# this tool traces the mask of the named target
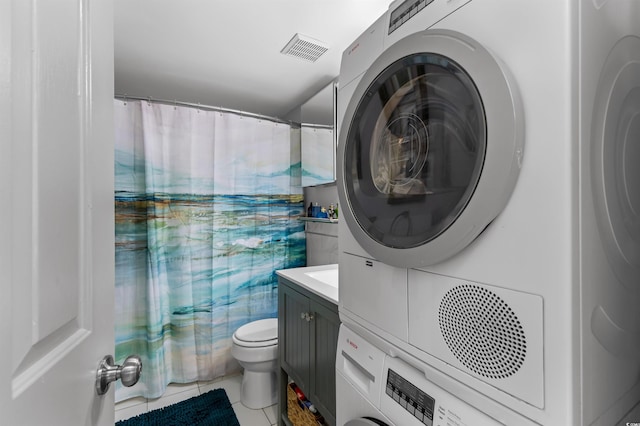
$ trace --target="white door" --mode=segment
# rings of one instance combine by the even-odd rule
[[[113,313],[114,281],[113,127],[113,41],[112,2],[81,0],[0,0],[0,365],[0,425],[113,425],[114,385],[105,396],[98,396],[95,389],[96,368],[103,356],[114,351]]]

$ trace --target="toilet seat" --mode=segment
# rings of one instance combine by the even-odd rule
[[[233,342],[239,346],[250,347],[264,347],[273,346],[278,344],[277,336],[278,332],[278,322],[277,318],[270,318],[251,322],[242,326],[236,330],[232,337]]]

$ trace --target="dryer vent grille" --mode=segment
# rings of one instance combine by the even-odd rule
[[[479,375],[493,379],[500,379],[508,377],[516,373],[522,365],[526,356],[527,344],[522,325],[512,309],[496,294],[482,287],[474,285],[460,285],[449,290],[444,296],[439,307],[439,322],[440,330],[448,347],[454,355],[463,365]]]
[[[323,54],[328,50],[328,47],[321,42],[300,34],[295,34],[285,47],[280,51],[283,54],[312,62],[314,62]]]

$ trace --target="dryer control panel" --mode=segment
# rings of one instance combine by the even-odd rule
[[[434,1],[432,0],[407,0],[391,12],[388,33],[390,34],[414,16],[421,10]]]

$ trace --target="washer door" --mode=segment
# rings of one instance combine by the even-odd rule
[[[367,418],[361,418],[348,421],[345,425],[346,426],[388,426],[387,423],[381,421],[373,418],[365,417]]]
[[[426,30],[399,41],[384,52],[363,76],[346,110],[339,141],[338,190],[345,222],[360,245],[376,259],[395,266],[416,267],[434,264],[452,256],[472,242],[505,206],[517,179],[523,150],[524,130],[522,109],[516,87],[505,68],[476,41],[459,33],[443,30]]]

